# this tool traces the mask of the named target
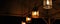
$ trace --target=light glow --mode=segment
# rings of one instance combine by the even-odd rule
[[[26,22],[22,22],[22,24],[26,24]]]
[[[39,18],[39,11],[32,11],[32,18]]]
[[[44,0],[43,3],[43,8],[46,9],[51,9],[52,7],[52,0]]]
[[[27,17],[26,18],[27,23],[29,21],[31,21],[31,18]]]
[[[47,4],[48,6],[50,2],[48,1],[50,0],[47,0]]]
[[[31,15],[35,16],[39,16],[39,12],[37,11],[35,11],[31,13],[33,14]]]

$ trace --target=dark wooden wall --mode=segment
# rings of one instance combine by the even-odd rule
[[[43,3],[42,0],[0,0],[0,2],[1,4],[0,5],[1,7],[0,7],[0,15],[22,16],[23,15],[24,16],[24,14],[27,15],[29,11],[31,12],[32,8],[34,8],[35,5],[35,3],[37,7],[39,8],[40,13],[42,17],[42,14],[41,13],[44,13],[44,10],[43,10],[43,4],[42,4]],[[49,10],[49,12],[47,13],[52,14],[53,16],[60,17],[60,0],[55,0],[53,1],[53,8]],[[39,6],[39,7],[38,6]]]

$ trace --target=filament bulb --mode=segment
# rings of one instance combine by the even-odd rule
[[[47,0],[47,5],[49,5],[49,0]]]
[[[43,8],[46,9],[51,9],[52,7],[52,0],[44,0],[43,3]]]

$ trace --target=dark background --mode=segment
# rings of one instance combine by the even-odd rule
[[[24,18],[20,17],[10,16],[0,16],[0,24],[21,24],[22,21],[26,22],[25,21],[25,16]],[[43,19],[39,18],[41,19],[32,19],[32,20],[31,24],[46,24]],[[60,24],[60,19],[56,19],[53,23],[54,24]]]

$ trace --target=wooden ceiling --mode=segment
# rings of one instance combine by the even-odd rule
[[[36,2],[36,6],[41,6],[39,7],[43,6],[41,5],[42,1],[38,0],[19,0],[21,1],[18,0],[13,2],[10,10],[10,14],[13,15],[21,15],[28,14],[28,10],[29,11],[33,10],[31,9],[34,8]],[[41,8],[41,9],[42,9],[43,8]]]
[[[4,0],[3,3],[1,3],[2,4],[2,7],[3,7],[4,4],[4,8],[2,8],[0,9],[1,11],[0,12],[2,13],[0,15],[3,15],[4,14],[4,15],[11,15],[11,16],[25,16],[28,15],[32,11],[32,8],[34,8],[35,5],[35,3],[38,8],[39,11],[40,11],[40,14],[42,16],[42,14],[41,13],[45,13],[43,8],[43,0]],[[53,0],[53,8],[48,11],[48,14],[52,14],[53,16],[56,16],[57,18],[60,17],[60,0]],[[3,9],[5,8],[5,11]],[[5,13],[8,12],[7,14]],[[39,6],[39,7],[38,7]],[[2,10],[3,10],[3,11]],[[30,12],[29,12],[30,11]]]

